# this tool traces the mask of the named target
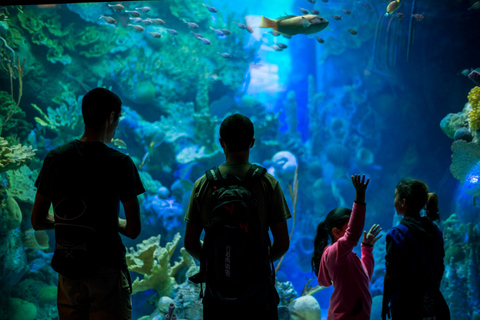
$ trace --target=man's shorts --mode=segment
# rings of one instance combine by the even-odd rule
[[[129,272],[108,267],[101,267],[96,274],[86,279],[72,279],[59,274],[57,297],[57,303],[60,320],[90,319],[91,320],[130,320],[132,315],[131,290],[131,281]]]

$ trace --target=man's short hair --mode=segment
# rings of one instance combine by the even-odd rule
[[[102,126],[113,110],[115,113],[115,117],[119,117],[121,113],[122,100],[114,93],[107,89],[98,87],[88,92],[82,99],[82,111],[85,127],[93,128],[97,128]]]
[[[241,114],[236,113],[225,118],[221,124],[220,129],[220,136],[224,141],[229,151],[231,152],[248,151],[254,136],[254,129],[253,124],[249,118]]]

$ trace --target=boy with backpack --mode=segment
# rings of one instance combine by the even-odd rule
[[[249,163],[249,152],[255,142],[253,125],[249,118],[240,114],[232,114],[221,123],[219,140],[227,160],[218,167],[207,170],[205,174],[195,182],[185,218],[187,223],[184,242],[186,250],[195,258],[200,261],[200,273],[190,279],[196,283],[207,283],[203,298],[204,320],[219,319],[278,319],[277,308],[279,300],[275,287],[275,279],[273,263],[284,255],[290,246],[286,220],[292,218],[278,181],[263,168]],[[269,228],[274,242],[270,244]],[[201,235],[205,229],[205,237],[202,244]]]

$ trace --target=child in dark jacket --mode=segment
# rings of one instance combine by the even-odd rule
[[[386,263],[386,269],[383,298],[382,319],[389,317],[393,319],[409,319],[413,320],[428,319],[450,319],[449,309],[439,289],[444,271],[444,244],[441,230],[432,221],[439,220],[438,207],[438,196],[434,193],[429,193],[425,183],[415,179],[403,179],[396,185],[394,204],[397,214],[404,217],[399,224],[388,232],[386,239],[387,244]],[[421,216],[421,209],[425,209],[426,216]]]

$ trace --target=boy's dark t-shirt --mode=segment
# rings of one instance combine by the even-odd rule
[[[130,200],[145,191],[141,181],[136,167],[129,156],[113,149],[100,142],[83,142],[75,140],[49,152],[44,161],[41,171],[35,184],[38,193],[51,199],[54,209],[62,201],[62,206],[67,203],[64,207],[68,209],[68,203],[83,203],[86,214],[84,219],[89,226],[95,229],[98,236],[98,247],[101,253],[98,258],[98,265],[127,270],[125,257],[126,251],[121,239],[118,228],[118,220],[120,205],[120,201],[124,202]],[[75,210],[74,205],[71,210]]]

